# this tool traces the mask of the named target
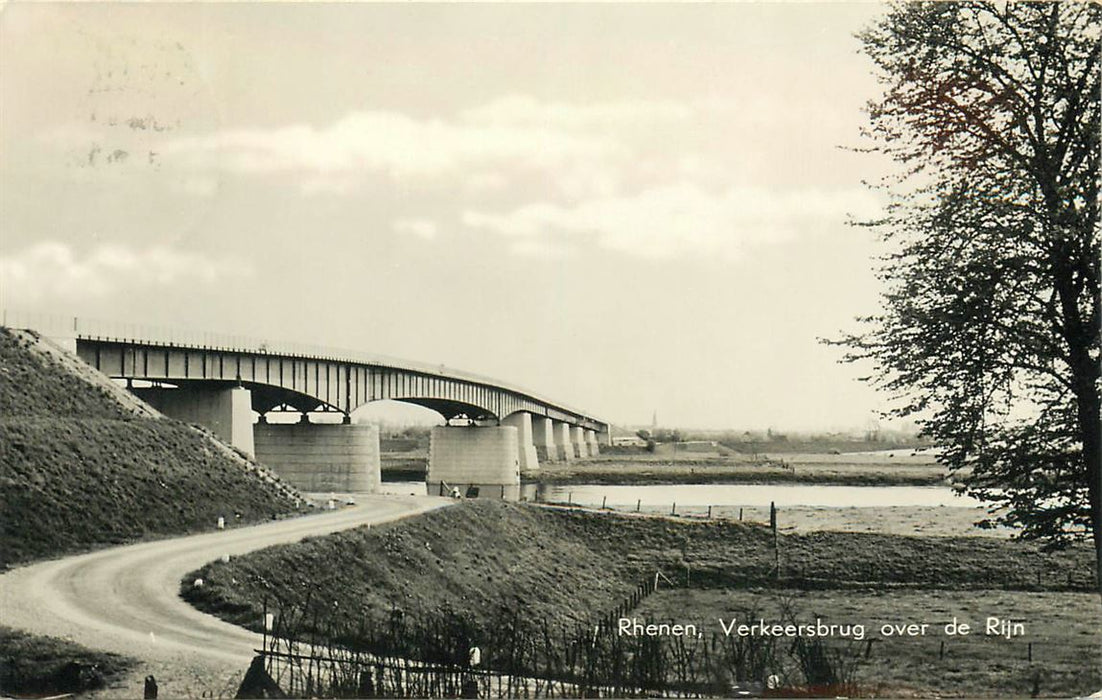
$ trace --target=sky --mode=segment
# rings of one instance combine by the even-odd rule
[[[877,155],[859,152],[865,105],[880,89],[854,34],[885,11],[878,4],[124,4],[9,4],[0,11],[0,306],[15,310],[191,328],[346,348],[438,364],[499,378],[617,423],[692,428],[824,430],[866,426],[886,400],[857,379],[870,368],[839,364],[841,351],[818,341],[857,328],[855,317],[878,309],[875,232],[849,222],[875,217],[884,202],[863,183],[887,172]]]

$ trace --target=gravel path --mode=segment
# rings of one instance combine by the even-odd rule
[[[363,525],[392,521],[446,505],[447,499],[405,496],[357,496],[358,505],[333,512],[179,538],[130,545],[24,566],[0,575],[0,618],[6,625],[37,634],[65,638],[91,648],[123,654],[139,659],[141,664],[129,678],[100,693],[100,697],[141,697],[143,677],[152,673],[157,679],[161,698],[232,697],[262,637],[194,609],[178,596],[180,581],[187,573],[225,555],[235,556],[266,547]]]

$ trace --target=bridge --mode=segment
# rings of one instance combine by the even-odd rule
[[[381,479],[378,427],[352,423],[352,413],[361,406],[380,399],[420,405],[440,413],[446,424],[432,428],[428,476],[430,493],[442,483],[463,488],[472,485],[498,487],[504,496],[519,493],[519,473],[537,471],[541,462],[566,461],[596,455],[609,438],[608,424],[589,414],[504,382],[444,367],[345,350],[211,334],[71,319],[71,328],[39,330],[45,336],[64,337],[82,360],[111,378],[126,380],[128,389],[168,416],[207,427],[224,441],[264,463],[292,485],[306,491],[375,492]],[[298,413],[298,422],[268,421],[268,415]]]

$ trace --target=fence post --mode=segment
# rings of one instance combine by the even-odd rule
[[[675,501],[672,505],[671,511],[671,515],[676,515],[676,503]]]
[[[775,503],[771,501],[770,508],[770,523],[773,535],[775,559],[775,565],[776,577],[779,581],[780,575],[779,552],[779,543],[777,525],[777,513]]]
[[[266,652],[268,648],[267,641],[267,636],[269,624],[268,625],[267,602],[267,596],[265,596],[263,600],[263,620],[262,643],[262,649]]]

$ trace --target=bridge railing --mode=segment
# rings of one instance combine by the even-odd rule
[[[264,353],[322,360],[382,366],[487,385],[516,393],[580,417],[597,420],[585,412],[545,398],[527,389],[487,376],[450,368],[443,364],[422,363],[385,355],[320,345],[199,330],[183,327],[142,324],[4,308],[0,312],[0,326],[34,330],[48,337],[65,339],[76,338],[82,339],[141,343],[233,352]]]

